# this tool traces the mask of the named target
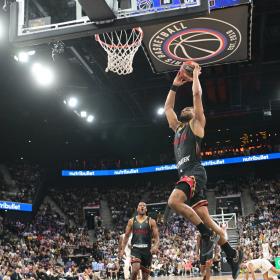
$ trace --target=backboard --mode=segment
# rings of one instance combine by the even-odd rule
[[[176,71],[184,60],[196,60],[202,65],[211,65],[236,62],[250,59],[252,11],[251,0],[93,0],[17,0],[11,4],[10,15],[10,41],[17,47],[29,47],[42,44],[91,36],[102,33],[141,27],[144,32],[143,42],[142,46],[152,69],[156,73]],[[101,15],[105,8],[105,15]]]
[[[209,4],[208,0],[100,0],[96,1],[82,0],[51,0],[47,1],[43,0],[17,0],[11,4],[10,15],[10,41],[16,45],[21,47],[42,44],[54,41],[72,39],[115,30],[126,29],[159,23],[174,19],[189,18],[205,15],[209,13]],[[91,12],[96,14],[100,8],[101,4],[108,5],[113,14],[110,18],[101,19],[95,20],[86,16]],[[84,12],[80,3],[84,4],[86,3],[92,10]],[[97,1],[100,4],[96,5]]]

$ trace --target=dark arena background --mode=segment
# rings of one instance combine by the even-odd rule
[[[0,280],[39,279],[49,280],[126,279],[155,278],[177,280],[193,278],[206,280],[251,279],[275,280],[280,277],[280,75],[280,1],[275,0],[18,0],[0,0],[0,110],[1,114],[0,159]],[[184,140],[175,138],[166,118],[170,109],[166,101],[168,93],[176,97],[174,110],[177,115],[185,106],[193,106],[192,81],[168,92],[183,61],[196,61],[201,67],[202,102],[206,119],[205,133],[200,150],[194,145],[194,154],[200,167],[199,158],[207,173],[207,183],[202,186],[197,173],[193,174],[196,180],[194,194],[201,190],[202,200],[195,207],[184,206],[181,212],[168,200],[179,178],[177,170],[194,159],[186,154],[177,163],[174,156],[174,146],[191,141],[186,134]],[[137,208],[139,202],[146,202],[147,214],[156,222],[159,233],[159,247],[151,253],[151,262],[138,274],[134,253],[135,240],[155,228],[150,225],[144,230],[138,220],[144,217]],[[200,222],[191,223],[192,214],[203,208],[208,200],[208,211],[223,237],[209,254],[206,273],[201,259],[204,243],[212,241],[204,213]],[[132,261],[130,265],[129,247],[122,256],[123,241],[119,239],[132,217]],[[184,177],[184,185],[189,191],[191,177]],[[183,191],[177,190],[188,204],[190,200]],[[153,231],[152,245],[156,248],[156,236]],[[196,242],[200,231],[203,243]],[[253,260],[263,265],[249,265]],[[236,276],[231,273],[235,264]],[[166,218],[166,208],[171,210]]]

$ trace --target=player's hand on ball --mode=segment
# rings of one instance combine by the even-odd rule
[[[201,68],[198,63],[194,62],[192,64],[194,65],[193,76],[194,76],[198,77],[201,73]]]
[[[189,81],[187,80],[180,75],[180,72],[178,72],[173,82],[173,85],[178,86],[180,86],[186,83],[187,82]]]

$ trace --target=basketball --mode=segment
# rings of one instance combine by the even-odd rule
[[[194,68],[193,61],[185,61],[181,66],[179,72],[181,77],[187,79],[192,79],[193,77],[193,72]]]

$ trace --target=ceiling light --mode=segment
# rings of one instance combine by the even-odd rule
[[[161,108],[158,108],[157,113],[159,115],[163,115],[165,111],[163,107],[159,107]]]
[[[36,53],[35,50],[30,50],[32,51],[23,52],[23,51],[18,53],[18,55],[16,55],[15,54],[14,59],[17,61],[21,63],[27,63],[29,61],[29,57],[34,55]]]
[[[87,122],[91,122],[89,123],[93,122],[94,118],[94,116],[90,115],[87,117]]]
[[[54,74],[50,68],[44,66],[39,63],[34,63],[32,67],[32,73],[37,83],[43,86],[49,86],[54,80]]]
[[[86,118],[87,116],[87,112],[86,111],[82,111],[81,110],[80,115],[82,118]]]
[[[29,56],[31,56],[35,55],[36,51],[34,50],[29,51],[27,52]]]
[[[29,61],[29,57],[28,53],[24,52],[20,52],[17,57],[19,62],[22,63],[27,63]]]
[[[72,108],[75,108],[77,106],[78,102],[77,98],[74,97],[70,97],[68,101],[68,106]]]

